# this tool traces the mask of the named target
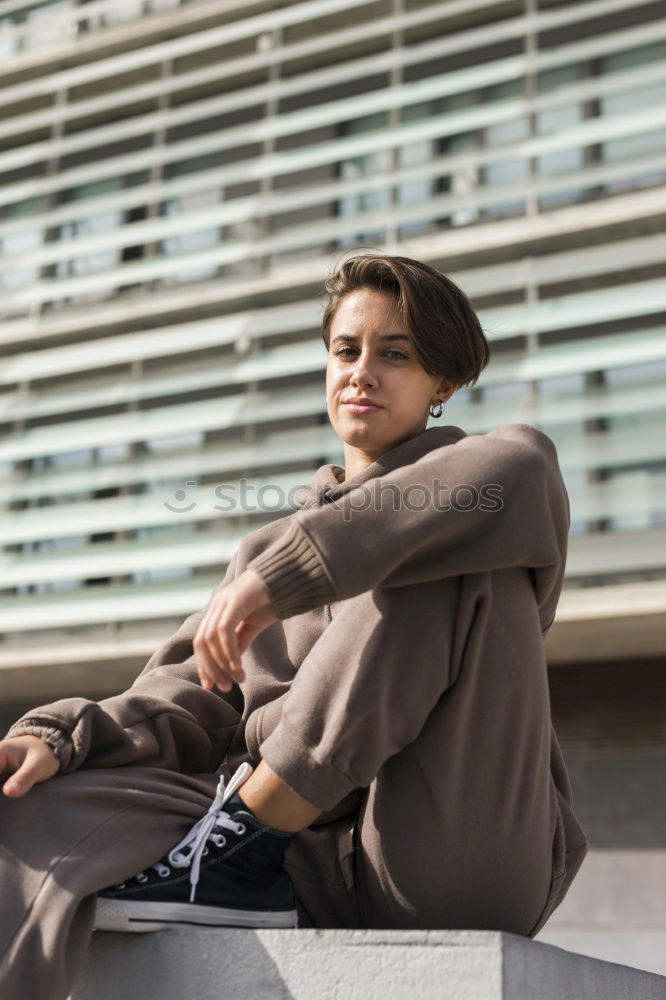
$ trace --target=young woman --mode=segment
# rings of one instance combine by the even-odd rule
[[[152,657],[129,691],[100,702],[72,697],[29,711],[0,742],[0,769],[10,773],[0,797],[0,942],[2,995],[65,999],[81,966],[92,929],[148,930],[175,925],[497,929],[533,937],[561,901],[588,851],[585,835],[573,812],[570,784],[551,721],[543,641],[555,615],[565,568],[570,509],[552,440],[534,427],[517,422],[477,436],[455,426],[425,427],[459,386],[473,385],[489,358],[488,344],[464,292],[431,266],[404,257],[361,254],[346,261],[328,280],[322,335],[327,349],[326,396],[330,421],[343,442],[345,467],[322,465],[302,493],[300,510],[247,534],[204,610],[190,616]]]

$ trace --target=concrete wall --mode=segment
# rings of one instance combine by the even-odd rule
[[[402,931],[187,929],[129,935],[94,932],[88,957],[70,1000],[146,1000],[233,1000],[341,1000],[435,1000],[665,1000],[666,978],[581,956],[521,937],[490,931]]]

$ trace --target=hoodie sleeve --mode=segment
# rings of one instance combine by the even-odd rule
[[[60,773],[68,773],[80,768],[143,764],[188,773],[215,771],[241,718],[243,700],[240,688],[235,685],[229,693],[201,688],[192,643],[210,601],[205,608],[187,617],[175,633],[152,655],[143,671],[126,691],[98,702],[80,697],[67,698],[30,710],[9,729],[5,738],[28,734],[38,736],[51,746],[60,761]],[[213,590],[214,594],[235,576],[237,552],[230,562],[223,582]]]
[[[553,621],[564,574],[570,518],[569,503],[554,444],[548,436],[530,425],[515,422],[482,435],[468,435],[457,442],[434,449],[415,461],[368,480],[331,503],[297,512],[288,531],[247,564],[264,579],[278,618],[284,619],[325,603],[346,599],[376,587],[396,587],[459,575],[519,566],[530,572],[544,636]]]

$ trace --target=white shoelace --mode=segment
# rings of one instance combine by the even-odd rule
[[[168,859],[175,869],[191,866],[190,880],[191,884],[190,902],[194,902],[199,877],[201,857],[206,848],[206,841],[210,839],[218,846],[223,846],[226,840],[223,835],[214,833],[216,828],[230,829],[239,835],[245,832],[245,826],[232,820],[230,814],[223,809],[224,804],[252,773],[253,769],[249,763],[243,763],[230,780],[229,785],[225,788],[224,776],[220,776],[214,800],[207,813],[193,825],[186,835],[168,854]],[[159,862],[150,866],[163,876],[171,874],[167,866]],[[146,881],[147,877],[143,871],[134,876],[138,881]]]

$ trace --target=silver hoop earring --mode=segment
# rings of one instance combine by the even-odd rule
[[[443,401],[439,400],[438,399],[437,404],[431,404],[430,409],[430,415],[435,418],[439,418],[442,414],[445,408]],[[433,405],[438,405],[439,407],[438,413],[433,411]]]

